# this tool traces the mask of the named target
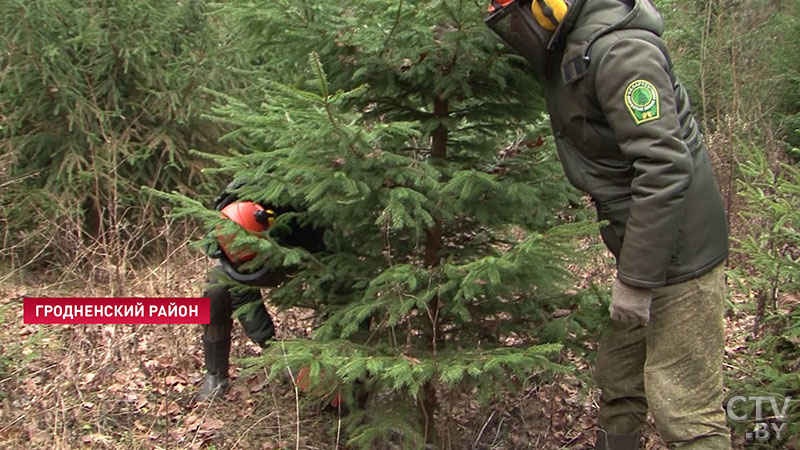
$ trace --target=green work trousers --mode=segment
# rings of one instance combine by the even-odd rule
[[[722,369],[725,333],[723,320],[725,292],[724,267],[720,265],[711,271],[693,280],[654,289],[650,320],[646,326],[628,325],[613,321],[601,340],[596,370],[597,382],[602,391],[600,400],[599,423],[606,432],[617,434],[634,434],[639,432],[646,423],[648,409],[652,415],[659,433],[670,449],[729,450],[731,445],[723,405]]]

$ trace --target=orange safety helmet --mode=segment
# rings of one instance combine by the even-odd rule
[[[296,379],[295,384],[302,392],[309,393],[313,396],[320,398],[324,401],[329,399],[331,407],[338,408],[342,403],[342,394],[341,389],[337,384],[335,379],[326,375],[324,371],[320,370],[318,380],[313,380],[310,374],[310,366],[303,366],[300,370]]]
[[[221,210],[223,217],[227,218],[238,224],[247,231],[253,234],[261,233],[268,230],[274,222],[275,218],[275,212],[265,208],[255,202],[247,201],[230,203]],[[217,237],[218,242],[221,249],[232,264],[239,264],[251,260],[257,256],[255,252],[244,250],[233,251],[229,248],[234,239],[234,235],[222,235]]]

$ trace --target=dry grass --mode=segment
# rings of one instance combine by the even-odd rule
[[[103,283],[79,287],[62,281],[57,285],[5,285],[0,291],[0,306],[6,327],[0,329],[4,357],[0,382],[2,401],[0,412],[0,448],[275,448],[282,448],[294,440],[296,420],[293,389],[283,381],[267,381],[263,372],[244,380],[234,378],[234,388],[216,404],[195,404],[192,399],[195,385],[202,377],[202,358],[199,326],[155,325],[120,325],[42,326],[22,324],[22,298],[26,296],[108,296],[108,286]],[[127,280],[128,291],[138,296],[198,296],[211,263],[202,257],[182,252],[157,271],[140,272],[138,276]],[[261,350],[236,329],[232,352],[234,359],[257,355]],[[319,422],[315,417],[301,417],[301,422]],[[231,374],[235,377],[239,369],[235,363]]]
[[[109,296],[107,281],[66,281],[50,284],[28,279],[26,283],[5,283],[0,288],[0,346],[0,448],[27,449],[39,448],[56,449],[88,448],[107,449],[322,449],[345,448],[346,436],[340,434],[338,413],[298,398],[289,375],[270,381],[263,372],[244,378],[235,359],[257,355],[262,351],[246,338],[239,327],[234,327],[232,389],[221,399],[210,404],[196,404],[191,397],[203,373],[199,326],[157,325],[83,325],[79,326],[29,325],[22,324],[22,299],[26,296]],[[475,393],[454,394],[444,399],[440,420],[444,447],[452,449],[589,449],[596,417],[596,393],[580,379],[563,375],[554,382],[545,383],[533,378],[521,381],[521,391],[488,405],[477,402]],[[126,275],[124,292],[138,296],[199,296],[212,262],[180,245],[165,262]],[[306,311],[273,312],[280,337],[306,336],[310,328]],[[590,373],[590,365],[574,357],[569,357],[582,373]],[[646,447],[651,450],[665,448],[652,437]],[[601,271],[582,278],[580,283],[607,275]],[[595,267],[604,262],[597,260],[590,263]]]

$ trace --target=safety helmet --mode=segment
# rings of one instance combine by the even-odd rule
[[[241,226],[242,228],[251,233],[260,233],[268,230],[270,226],[274,223],[275,213],[271,210],[266,209],[259,204],[249,201],[230,203],[221,210],[222,215]],[[237,265],[253,259],[257,254],[254,252],[243,250],[236,250],[230,249],[234,239],[235,235],[221,235],[217,237],[219,246],[227,258],[229,262]]]
[[[327,375],[321,368],[318,375],[315,380],[311,375],[311,370],[310,366],[303,366],[298,373],[295,384],[302,392],[311,394],[313,396],[329,402],[333,408],[338,408],[342,402],[342,395],[341,388],[336,381],[335,377]]]
[[[231,245],[236,235],[222,235],[217,237],[218,249],[209,253],[211,257],[219,259],[220,265],[226,275],[238,283],[250,286],[261,287],[275,287],[284,281],[288,273],[285,268],[275,268],[265,264],[253,271],[240,269],[242,264],[255,258],[256,253],[245,249],[233,250]],[[233,202],[221,207],[222,216],[235,222],[250,233],[261,233],[268,230],[274,223],[276,215],[274,211],[252,202]]]
[[[488,9],[489,13],[484,22],[494,32],[508,45],[527,60],[534,70],[535,75],[540,79],[544,78],[548,45],[555,31],[565,18],[571,2],[567,0],[492,0]]]

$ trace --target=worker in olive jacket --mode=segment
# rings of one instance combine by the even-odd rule
[[[486,24],[531,64],[531,74],[542,82],[559,157],[570,183],[592,196],[600,219],[609,223],[601,229],[602,239],[617,259],[617,276],[613,284],[610,311],[613,324],[601,340],[597,365],[597,381],[602,391],[596,449],[635,450],[649,410],[663,439],[673,448],[711,450],[731,448],[723,410],[722,369],[724,345],[724,264],[729,249],[725,213],[699,127],[692,113],[687,92],[674,73],[673,66],[662,39],[663,21],[650,0],[495,0],[490,7]]]

